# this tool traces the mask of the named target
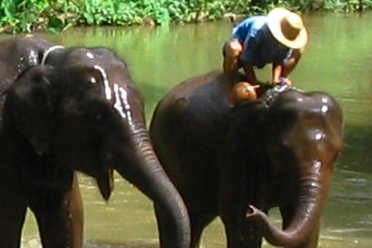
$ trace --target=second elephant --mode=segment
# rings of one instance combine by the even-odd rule
[[[312,248],[317,247],[322,211],[326,202],[329,184],[334,162],[342,148],[343,142],[343,127],[342,110],[334,98],[327,94],[319,92],[306,93],[294,89],[277,87],[273,88],[261,86],[258,100],[243,103],[233,109],[229,109],[223,73],[218,71],[188,79],[173,89],[159,102],[155,111],[150,129],[153,144],[162,164],[184,198],[190,215],[192,235],[192,247],[198,247],[203,229],[216,217],[220,216],[224,225],[229,248],[260,247],[264,236],[273,245],[295,248]],[[161,206],[155,205],[162,236],[166,236],[167,230],[171,230],[168,217]],[[272,207],[279,207],[283,221],[282,230],[275,227],[266,216]]]
[[[41,63],[44,53],[47,49],[53,46],[54,44],[42,38],[30,35],[24,36],[18,36],[0,41],[0,91],[2,92],[8,88],[22,71],[30,66],[37,65]]]

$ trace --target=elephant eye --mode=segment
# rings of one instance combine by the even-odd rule
[[[83,79],[85,87],[88,89],[97,89],[97,87],[99,88],[101,84],[100,85],[101,80],[100,78],[94,75],[88,75],[90,74],[86,75],[84,79]]]
[[[89,82],[93,84],[97,83],[97,79],[95,77],[91,76],[89,80]]]

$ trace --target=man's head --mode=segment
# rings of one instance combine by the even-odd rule
[[[252,101],[257,99],[257,97],[256,88],[260,87],[257,85],[254,86],[247,82],[240,82],[236,84],[235,84],[232,90],[232,94],[234,105],[237,105],[243,102],[248,101]]]
[[[270,31],[276,40],[283,45],[289,48],[296,49],[301,49],[307,44],[308,40],[308,35],[302,19],[299,15],[288,10],[283,8],[275,8],[269,12],[268,17],[268,26]]]

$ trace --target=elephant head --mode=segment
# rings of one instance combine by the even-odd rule
[[[261,170],[266,170],[265,179],[270,181],[271,186],[276,188],[275,192],[267,188],[262,190],[278,194],[285,193],[286,197],[267,197],[257,204],[264,206],[261,210],[252,205],[248,207],[247,218],[255,222],[265,238],[273,245],[288,247],[316,247],[318,237],[319,221],[326,201],[333,165],[343,145],[343,124],[342,111],[336,100],[329,95],[321,92],[306,93],[293,89],[287,89],[282,92],[271,91],[268,98],[262,97],[261,101],[241,105],[234,111],[232,119],[232,127],[236,139],[237,132],[244,130],[251,133],[249,147],[245,156],[258,157],[253,153],[261,153],[263,164]],[[283,230],[276,228],[269,220],[265,212],[272,206],[279,206],[283,219]],[[253,140],[263,140],[262,146],[255,146]]]
[[[165,207],[169,212],[177,226],[173,232],[175,239],[174,247],[188,247],[189,226],[187,213],[183,202],[179,194],[163,170],[153,150],[146,126],[144,115],[144,106],[142,97],[130,77],[126,63],[117,56],[112,50],[104,48],[72,48],[66,49],[57,46],[53,51],[47,51],[47,56],[44,60],[45,64],[32,67],[22,73],[7,92],[4,115],[4,127],[18,133],[30,143],[38,155],[48,154],[58,166],[68,167],[85,173],[96,179],[101,193],[104,199],[108,200],[113,187],[113,169],[134,185],[155,202]]]

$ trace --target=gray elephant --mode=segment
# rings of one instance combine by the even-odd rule
[[[243,102],[230,110],[225,91],[226,83],[222,72],[216,71],[186,80],[174,88],[160,101],[155,110],[150,128],[150,134],[155,149],[163,166],[183,197],[189,212],[191,224],[191,247],[198,247],[203,230],[215,217],[220,216],[224,225],[228,248],[261,247],[263,236],[270,243],[277,246],[304,248],[312,248],[317,247],[322,211],[326,202],[329,184],[334,162],[343,146],[343,125],[342,110],[334,98],[327,94],[319,92],[306,93],[286,86],[259,86],[257,100]],[[162,206],[155,204],[156,212],[161,235],[166,236],[172,226]],[[268,218],[268,210],[278,206],[283,220],[282,229],[275,227]],[[240,81],[245,79],[241,76]]]
[[[39,228],[43,247],[54,248],[81,248],[83,244],[83,215],[81,197],[76,179],[75,170],[80,171],[95,178],[103,198],[108,200],[113,187],[113,170],[117,171],[121,176],[133,184],[153,201],[165,208],[175,227],[171,232],[169,247],[189,247],[189,221],[186,208],[181,197],[163,170],[151,145],[144,117],[144,104],[140,93],[131,79],[126,63],[111,50],[106,48],[64,48],[56,46],[45,50],[41,65],[32,66],[22,72],[6,91],[0,139],[0,194],[2,201],[0,205],[0,247],[14,248],[19,247],[21,231],[27,207],[31,209],[35,215]]]

